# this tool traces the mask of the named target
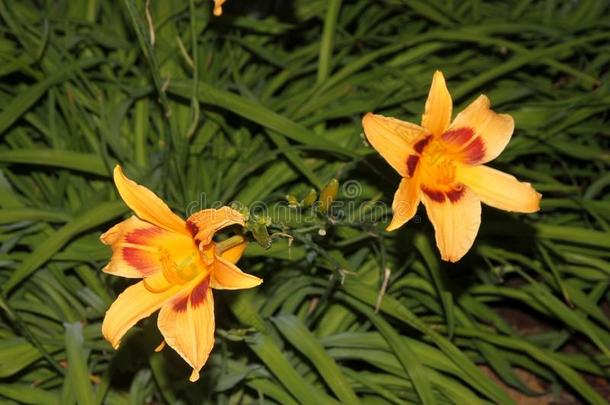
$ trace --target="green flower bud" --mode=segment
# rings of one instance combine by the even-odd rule
[[[317,194],[316,190],[312,188],[304,198],[302,201],[302,206],[305,207],[309,207],[314,204],[317,198]]]
[[[271,245],[271,238],[267,229],[267,223],[266,219],[262,218],[258,218],[256,221],[252,221],[251,226],[249,227],[255,239],[259,245],[265,249],[268,249]]]
[[[286,199],[288,202],[289,206],[293,207],[297,207],[299,206],[299,202],[296,196],[292,195],[288,195],[287,194]]]
[[[318,207],[321,212],[327,212],[330,207],[332,203],[335,199],[338,192],[339,187],[339,183],[337,179],[333,179],[320,191],[319,203]]]

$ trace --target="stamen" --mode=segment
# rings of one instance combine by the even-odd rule
[[[184,284],[194,278],[198,274],[199,270],[196,262],[196,258],[192,256],[194,255],[186,256],[178,265],[173,259],[169,251],[163,248],[159,248],[159,259],[161,263],[161,269],[166,280],[172,284]]]
[[[239,235],[235,235],[233,236],[220,242],[216,243],[216,247],[218,251],[219,254],[227,250],[239,245],[243,243],[245,239],[243,236]]]
[[[159,248],[159,259],[161,263],[161,269],[163,274],[167,281],[173,284],[182,284],[179,279],[175,276],[177,268],[176,264],[174,262],[171,258],[170,252],[163,248]]]

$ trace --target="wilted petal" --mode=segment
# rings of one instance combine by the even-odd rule
[[[245,221],[244,216],[239,212],[227,206],[217,209],[206,209],[198,212],[190,216],[187,220],[187,227],[193,237],[197,242],[199,246],[204,246],[210,243],[215,233],[221,229],[231,225],[238,224],[244,227]]]

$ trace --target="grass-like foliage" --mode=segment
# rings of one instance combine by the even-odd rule
[[[609,129],[610,4],[603,0],[560,1],[328,0],[228,0],[222,17],[211,16],[212,1],[178,0],[55,1],[5,0],[0,1],[0,286],[0,396],[3,402],[36,404],[249,403],[313,404],[400,403],[510,404],[531,397],[543,403],[606,403],[610,361],[610,178]],[[239,267],[264,279],[264,284],[252,290],[216,292],[216,346],[197,383],[188,383],[189,367],[172,351],[153,352],[161,340],[153,316],[132,329],[116,352],[101,336],[101,322],[110,303],[131,282],[100,272],[112,252],[99,242],[99,234],[128,215],[128,208],[118,197],[111,175],[117,162],[133,178],[164,198],[183,217],[201,208],[238,201],[258,211],[270,206],[272,248],[267,250],[252,242]],[[507,150],[491,165],[532,183],[543,195],[541,212],[522,216],[484,207],[481,230],[472,250],[457,265],[440,262],[432,228],[422,208],[414,220],[394,233],[384,232],[399,177],[364,141],[360,119],[369,110],[419,123],[432,73],[442,69],[458,111],[483,92],[490,97],[494,110],[513,115],[517,127]],[[312,187],[319,191],[332,177],[340,180],[337,217],[277,205],[288,193],[302,199]]]

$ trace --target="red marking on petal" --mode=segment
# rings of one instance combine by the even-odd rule
[[[461,199],[465,192],[465,188],[462,186],[458,187],[460,188],[453,189],[445,193],[448,199],[453,203],[455,203]]]
[[[187,310],[188,302],[188,294],[187,296],[181,297],[177,299],[173,302],[173,309],[177,312],[184,312]]]
[[[408,177],[412,177],[417,167],[419,161],[419,157],[416,155],[409,155],[406,162],[407,166],[407,171]]]
[[[433,201],[441,203],[445,201],[445,194],[441,191],[436,190],[428,188],[424,186],[421,186],[421,190]]]
[[[187,219],[186,223],[186,227],[193,237],[194,236],[198,233],[199,233],[199,229],[197,225],[193,222]]]
[[[125,247],[121,249],[122,256],[125,262],[144,276],[146,276],[154,274],[157,268],[157,264],[151,256],[151,253],[146,251],[135,248],[129,247]]]
[[[414,144],[413,149],[419,154],[421,154],[422,153],[424,149],[432,139],[432,137],[433,136],[429,135],[425,138],[420,140]]]
[[[193,290],[191,294],[191,303],[193,307],[195,307],[201,304],[206,300],[207,292],[209,285],[209,277],[206,277],[203,281],[198,284]]]
[[[136,229],[126,234],[124,238],[126,242],[134,244],[145,245],[149,244],[150,240],[158,236],[164,232],[162,229],[151,225],[150,227],[144,228]]]
[[[478,137],[468,144],[464,150],[465,158],[465,163],[471,164],[475,164],[481,161],[485,154],[485,145],[483,141],[480,137]]]
[[[466,143],[470,141],[474,135],[474,131],[470,128],[458,128],[460,129],[451,130],[446,132],[441,135],[443,141],[459,146],[466,145]]]

